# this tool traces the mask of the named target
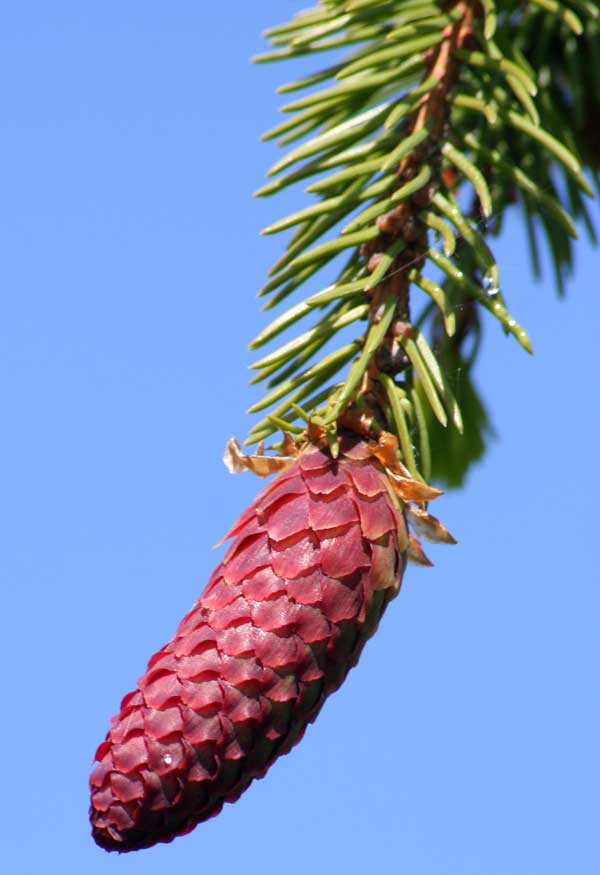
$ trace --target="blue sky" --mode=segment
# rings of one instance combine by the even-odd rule
[[[145,2],[86,4],[59,0],[5,5],[0,24],[1,229],[0,397],[2,401],[0,523],[4,645],[0,859],[12,875],[46,872],[122,873],[211,870],[229,873],[409,872],[413,875],[591,875],[598,868],[599,762],[597,505],[600,433],[598,406],[599,256],[583,238],[567,301],[558,301],[550,282],[533,283],[522,223],[513,215],[497,248],[504,289],[516,317],[528,327],[537,352],[532,359],[489,323],[478,373],[499,437],[464,489],[439,499],[437,510],[460,542],[434,551],[435,570],[410,569],[402,591],[345,687],[330,701],[299,747],[232,807],[175,844],[121,857],[100,852],[89,838],[87,780],[91,758],[119,701],[195,599],[220,555],[210,548],[259,487],[250,475],[232,479],[220,462],[224,441],[248,428],[247,341],[266,323],[254,297],[283,240],[257,237],[261,227],[299,204],[293,194],[259,202],[250,199],[276,152],[258,138],[276,119],[275,85],[292,77],[292,67],[251,67],[246,59],[261,48],[259,30],[295,12],[296,2],[229,5]]]

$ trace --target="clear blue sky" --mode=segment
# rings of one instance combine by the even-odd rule
[[[248,428],[247,342],[265,322],[253,297],[283,240],[258,238],[259,228],[298,204],[295,196],[255,203],[250,196],[276,152],[257,140],[276,119],[275,85],[292,77],[292,67],[251,68],[246,58],[261,48],[259,30],[295,12],[297,2],[213,3],[29,1],[4,5],[0,22],[1,230],[0,398],[2,407],[0,512],[3,650],[1,743],[0,860],[10,875],[185,872],[260,873],[391,872],[425,875],[590,875],[598,871],[599,778],[598,513],[600,422],[598,411],[599,254],[582,241],[568,301],[558,302],[550,283],[533,284],[521,221],[514,215],[497,250],[511,308],[529,329],[538,353],[532,360],[491,324],[478,374],[500,437],[463,491],[440,498],[437,509],[461,543],[434,551],[435,570],[410,569],[401,594],[343,689],[333,697],[300,746],[222,815],[169,846],[120,857],[99,851],[89,838],[87,777],[91,758],[119,701],[198,594],[219,556],[211,547],[259,486],[249,475],[232,478],[220,463],[225,439]]]

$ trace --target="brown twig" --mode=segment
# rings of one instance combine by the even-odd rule
[[[453,6],[463,13],[457,20],[445,28],[441,41],[436,48],[425,53],[426,77],[433,76],[439,81],[436,87],[422,98],[418,108],[408,126],[407,136],[429,127],[428,135],[417,148],[400,162],[397,173],[399,187],[414,178],[425,163],[433,169],[429,181],[408,199],[378,219],[377,225],[381,232],[380,236],[364,246],[362,254],[368,259],[370,271],[374,270],[381,256],[399,237],[407,244],[391,265],[384,279],[371,293],[371,322],[376,321],[381,304],[391,293],[398,301],[394,319],[372,362],[360,388],[361,393],[373,408],[379,409],[379,386],[376,379],[379,371],[394,375],[406,369],[410,364],[401,342],[401,337],[411,333],[409,297],[409,268],[414,267],[420,269],[425,261],[428,245],[428,229],[418,214],[429,205],[441,182],[441,143],[446,139],[450,106],[448,98],[458,76],[459,68],[456,53],[473,39],[472,21],[475,15],[481,12],[479,0],[459,0]]]

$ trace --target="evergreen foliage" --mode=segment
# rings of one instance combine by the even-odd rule
[[[600,14],[594,0],[529,0],[525,2],[404,0],[323,0],[316,6],[265,32],[273,49],[254,59],[263,62],[318,54],[319,69],[282,86],[284,120],[263,136],[290,148],[268,173],[269,181],[256,193],[263,198],[301,181],[312,201],[265,229],[264,233],[293,232],[261,293],[268,311],[288,299],[320,270],[343,259],[333,282],[281,312],[253,341],[250,347],[260,349],[289,327],[302,322],[298,335],[262,355],[254,364],[254,382],[266,383],[266,395],[249,410],[262,413],[245,443],[255,444],[282,429],[299,436],[309,419],[327,429],[334,452],[338,424],[359,420],[397,435],[403,462],[414,477],[459,486],[472,462],[482,455],[491,426],[470,374],[479,349],[482,310],[489,310],[503,331],[531,353],[530,337],[511,312],[501,287],[501,273],[488,240],[501,232],[507,209],[515,204],[527,223],[534,273],[539,273],[540,230],[546,241],[561,295],[572,266],[577,221],[595,239],[588,204],[594,188],[600,192]],[[349,325],[356,335],[347,343]]]

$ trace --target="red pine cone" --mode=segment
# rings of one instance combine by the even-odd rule
[[[327,450],[310,445],[293,465],[268,484],[229,533],[235,538],[195,606],[180,624],[172,641],[153,656],[135,691],[125,696],[105,741],[99,746],[91,779],[91,818],[93,837],[106,850],[131,851],[174,839],[220,811],[225,801],[235,801],[254,779],[263,776],[273,761],[299,741],[308,723],[315,719],[328,695],[339,687],[375,629],[388,601],[398,592],[405,563],[406,537],[403,513],[381,465],[370,454],[367,444],[356,437],[343,437],[339,459],[334,461]]]

